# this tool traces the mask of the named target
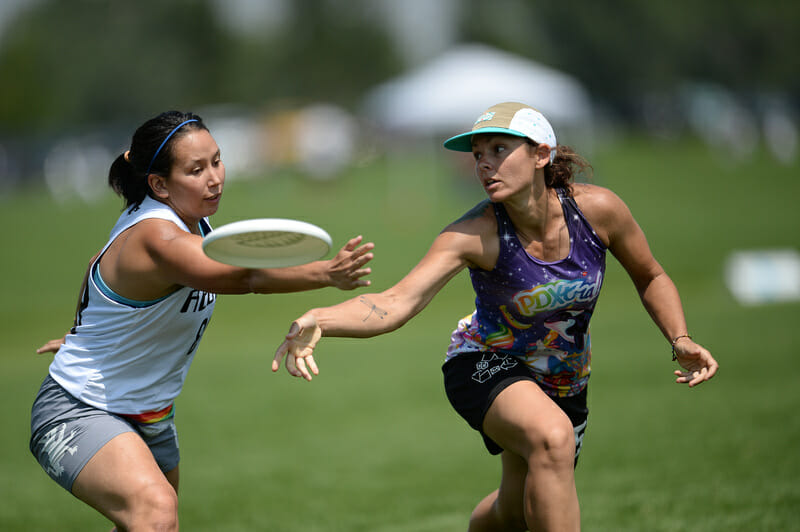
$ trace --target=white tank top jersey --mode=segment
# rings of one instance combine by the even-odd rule
[[[105,285],[99,275],[99,257],[91,266],[85,289],[82,294],[75,325],[54,358],[49,370],[52,377],[73,396],[91,406],[117,414],[140,414],[168,408],[180,392],[198,345],[211,317],[216,299],[216,295],[188,287],[183,287],[160,299],[153,301],[133,301],[117,295]],[[112,230],[109,239],[100,256],[121,233],[142,220],[154,218],[172,221],[188,233],[188,228],[171,208],[147,196],[138,208],[127,208]],[[200,223],[203,234],[207,234],[211,229],[207,219]]]

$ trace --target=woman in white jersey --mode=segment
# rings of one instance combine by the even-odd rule
[[[570,148],[558,145],[551,125],[540,112],[524,104],[506,102],[492,107],[478,117],[472,130],[445,141],[445,148],[473,153],[475,170],[488,198],[445,229],[436,238],[427,254],[402,281],[382,293],[363,295],[332,307],[313,309],[294,321],[272,364],[275,372],[284,356],[289,373],[309,379],[318,372],[312,353],[321,336],[367,337],[395,330],[421,311],[451,278],[468,268],[476,295],[476,310],[456,325],[443,367],[445,389],[452,406],[481,435],[490,454],[501,454],[502,477],[499,489],[487,495],[472,512],[469,532],[519,531],[524,530],[570,532],[580,529],[579,507],[573,473],[587,421],[587,384],[590,372],[589,322],[604,278],[606,249],[610,251],[628,271],[648,311],[671,345],[673,356],[684,369],[676,371],[677,382],[695,386],[713,377],[718,365],[710,353],[688,336],[678,291],[652,255],[644,235],[623,202],[609,190],[592,185],[571,183],[574,173],[589,165]]]
[[[37,351],[57,353],[32,408],[30,449],[48,474],[68,491],[109,518],[120,529],[177,530],[178,447],[173,404],[182,387],[197,346],[209,322],[217,294],[274,293],[301,291],[331,286],[346,290],[369,285],[363,277],[371,271],[363,266],[372,258],[372,243],[361,245],[361,237],[352,238],[332,260],[279,269],[245,269],[221,264],[206,257],[201,246],[203,236],[211,230],[207,218],[217,212],[226,176],[219,148],[199,116],[171,110],[145,122],[133,135],[131,148],[116,159],[109,170],[109,184],[127,203],[104,248],[92,259],[82,285],[73,328],[64,338],[50,341]]]

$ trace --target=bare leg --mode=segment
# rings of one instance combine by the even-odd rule
[[[527,472],[527,463],[514,453],[503,452],[501,456],[503,469],[500,489],[496,490],[488,495],[477,505],[472,514],[470,521],[469,532],[520,531],[527,530],[523,508],[523,497]]]
[[[74,495],[94,508],[111,520],[119,531],[137,531],[141,530],[178,531],[177,494],[178,468],[173,469],[165,476],[158,467],[148,447],[139,436],[131,432],[126,432],[115,437],[104,446],[88,462],[76,479],[72,489]]]
[[[574,434],[571,423],[566,415],[536,384],[528,381],[520,381],[503,390],[495,400],[487,413],[484,423],[484,431],[503,447],[503,476],[499,490],[491,494],[478,504],[473,514],[470,527],[470,532],[507,530],[556,531],[578,531],[580,527],[580,513],[574,479]]]

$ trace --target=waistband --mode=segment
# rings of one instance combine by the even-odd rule
[[[138,423],[145,424],[150,424],[162,421],[170,418],[174,416],[174,403],[161,410],[141,413],[139,414],[118,414],[120,416]]]

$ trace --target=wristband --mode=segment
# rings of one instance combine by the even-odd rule
[[[678,340],[685,337],[686,338],[692,339],[692,337],[688,334],[677,335],[671,342],[672,361],[677,361],[677,356],[675,350],[675,345]]]

